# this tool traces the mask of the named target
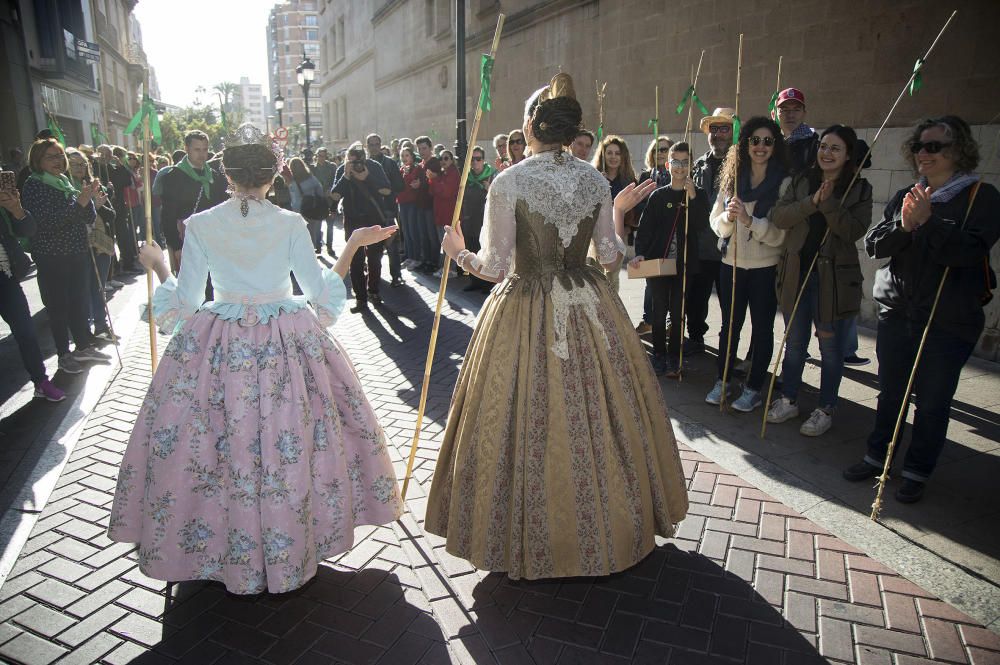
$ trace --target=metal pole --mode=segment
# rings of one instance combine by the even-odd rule
[[[467,122],[466,103],[466,35],[465,0],[456,0],[456,95],[456,139],[455,148],[457,161],[463,161],[467,149],[466,126]]]
[[[306,152],[310,150],[310,137],[309,128],[310,124],[309,109],[309,93],[310,81],[304,81],[303,86],[305,105],[305,121],[306,135],[305,139],[306,143],[305,148]]]

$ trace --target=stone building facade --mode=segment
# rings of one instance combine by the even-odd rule
[[[484,117],[477,144],[489,146],[489,136],[521,126],[524,99],[561,69],[574,75],[587,127],[597,127],[596,82],[606,82],[605,131],[625,136],[638,162],[650,138],[647,122],[654,114],[654,87],[660,86],[660,133],[683,136],[685,116],[673,113],[703,49],[705,53],[698,83],[699,95],[710,108],[735,105],[738,34],[744,34],[739,110],[743,118],[764,113],[776,83],[778,58],[782,57],[781,87],[798,86],[807,95],[807,122],[817,128],[838,122],[853,125],[870,142],[911,70],[946,20],[952,8],[930,0],[878,0],[846,6],[824,0],[803,0],[792,6],[771,0],[749,5],[732,0],[466,0],[466,101],[470,127],[478,92],[479,54],[489,49],[499,10],[507,15],[493,78],[493,110]],[[324,132],[329,146],[342,148],[373,130],[388,138],[425,134],[449,146],[455,139],[455,32],[452,0],[317,0],[322,47],[319,63]],[[1000,183],[997,94],[1000,83],[1000,59],[995,56],[993,26],[1000,24],[1000,4],[994,0],[972,0],[956,5],[959,11],[923,69],[924,86],[914,97],[906,96],[874,149],[873,166],[865,175],[875,188],[877,218],[891,194],[914,178],[898,150],[907,128],[924,116],[956,113],[971,123],[982,145],[981,173],[993,184]],[[987,312],[987,328],[977,353],[993,359],[1000,357],[1000,304],[994,302]],[[877,265],[864,257],[867,293]],[[865,301],[863,319],[873,321],[874,303]],[[704,137],[693,137],[696,151],[705,147]],[[994,250],[993,265],[1000,265],[1000,249]]]

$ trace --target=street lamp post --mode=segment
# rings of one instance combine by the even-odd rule
[[[274,117],[273,115],[269,115],[267,116],[266,117],[266,132],[269,136],[271,133],[271,124],[275,118]]]
[[[304,94],[305,112],[305,140],[306,146],[303,154],[306,160],[307,164],[311,163],[312,152],[311,147],[309,105],[309,88],[315,77],[315,65],[306,55],[303,50],[303,61],[296,67],[297,81],[302,89]]]
[[[278,126],[283,128],[282,110],[284,106],[284,98],[279,92],[275,94],[273,99],[274,107],[278,114]]]

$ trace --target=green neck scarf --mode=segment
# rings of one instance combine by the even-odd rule
[[[203,173],[198,175],[186,156],[175,166],[193,180],[200,183],[205,197],[210,197],[211,193],[211,186],[213,182],[212,170],[206,165],[203,166]]]
[[[31,178],[41,182],[44,184],[64,193],[66,200],[72,197],[80,194],[80,190],[74,187],[67,176],[62,174],[55,176],[50,173],[37,171],[32,173]]]
[[[484,168],[481,174],[477,176],[470,168],[468,179],[468,183],[481,189],[485,189],[485,184],[495,173],[494,168],[488,164],[484,164]]]

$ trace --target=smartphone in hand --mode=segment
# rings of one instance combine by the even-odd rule
[[[16,174],[12,171],[0,171],[0,191],[9,192],[16,190]]]

